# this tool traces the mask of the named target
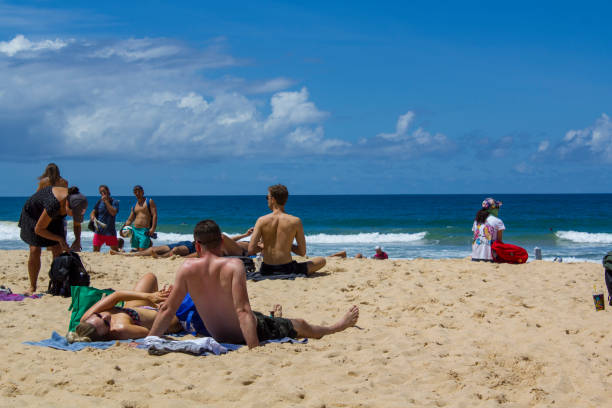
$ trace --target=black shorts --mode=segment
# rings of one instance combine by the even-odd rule
[[[302,274],[306,275],[308,272],[308,262],[299,263],[295,261],[285,264],[273,265],[262,263],[260,271],[261,275],[267,275],[290,274]]]
[[[257,333],[259,341],[281,339],[285,337],[296,338],[297,334],[293,326],[293,323],[288,319],[277,317],[266,316],[258,312],[253,312],[257,321]]]

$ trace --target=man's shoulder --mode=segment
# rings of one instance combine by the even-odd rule
[[[282,218],[289,222],[293,224],[301,223],[301,219],[298,217],[287,213],[283,213],[282,216]]]

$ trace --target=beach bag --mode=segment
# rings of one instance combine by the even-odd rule
[[[74,252],[64,252],[54,259],[49,270],[49,280],[48,293],[55,296],[71,297],[71,286],[89,286],[90,282],[90,278],[78,254]]]
[[[612,305],[612,250],[603,257],[602,263],[604,267],[604,274],[605,282],[608,292],[608,300],[610,305]]]
[[[189,293],[187,293],[176,313],[176,316],[180,322],[184,330],[194,335],[210,336],[210,335],[197,311],[194,303]]]
[[[80,322],[81,318],[89,308],[105,296],[115,292],[111,289],[103,289],[103,290],[87,286],[71,286],[71,292],[72,302],[67,310],[72,311],[70,319],[68,332],[74,331],[76,327]]]
[[[528,252],[523,248],[512,244],[502,243],[495,241],[491,246],[493,251],[495,252],[494,257],[494,261],[498,263],[521,264],[526,262],[528,258]]]

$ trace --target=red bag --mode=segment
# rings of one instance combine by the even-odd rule
[[[525,249],[515,245],[494,241],[491,247],[494,252],[494,261],[498,263],[505,263],[518,264],[525,263],[528,258],[528,254]]]

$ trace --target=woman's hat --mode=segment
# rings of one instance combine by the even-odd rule
[[[482,203],[482,208],[484,209],[495,208],[499,208],[503,204],[501,201],[497,201],[492,198],[486,198]]]

